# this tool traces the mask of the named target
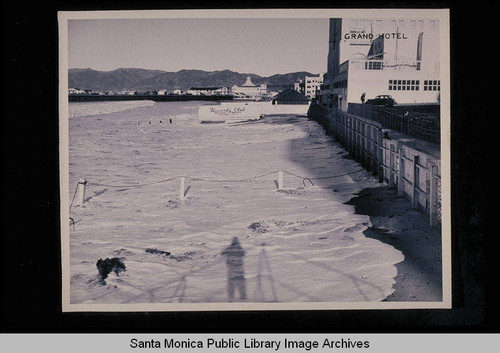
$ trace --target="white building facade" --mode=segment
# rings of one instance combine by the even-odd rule
[[[259,100],[268,95],[267,88],[267,84],[262,84],[258,86],[252,83],[250,76],[248,76],[246,82],[241,86],[234,85],[232,88],[232,93],[235,99]]]
[[[364,92],[366,101],[378,95],[390,95],[400,104],[429,103],[438,103],[440,98],[439,53],[439,21],[435,19],[345,19],[335,18],[330,20],[330,32],[328,62],[328,69],[321,90],[320,102],[324,105],[338,108],[346,112],[349,103],[361,103],[361,97]]]
[[[318,76],[307,76],[305,77],[304,88],[304,95],[309,98],[311,99],[315,99],[318,92],[319,92],[321,84],[323,83],[323,74],[319,74]]]
[[[304,80],[303,80],[299,78],[294,84],[294,90],[303,94],[305,93],[305,85]]]
[[[82,94],[86,93],[86,91],[81,89],[69,88],[68,91],[69,95]]]
[[[194,95],[205,95],[209,96],[220,95],[229,95],[230,91],[228,87],[191,87],[187,92],[187,94]]]

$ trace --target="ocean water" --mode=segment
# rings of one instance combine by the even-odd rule
[[[70,301],[74,304],[181,303],[207,303],[228,302],[228,265],[222,252],[236,236],[244,250],[243,267],[248,302],[366,302],[381,301],[391,293],[396,273],[395,264],[403,260],[402,253],[390,246],[364,236],[363,231],[371,225],[368,216],[354,214],[354,207],[343,204],[362,189],[380,184],[356,162],[342,157],[346,152],[326,135],[321,126],[305,117],[291,116],[267,117],[259,121],[228,124],[199,124],[198,112],[199,102],[100,102],[96,103],[70,103],[69,136],[69,188],[70,216],[76,221],[70,228]],[[111,273],[104,284],[100,282],[96,266],[97,259],[120,257],[127,269],[117,275]],[[74,196],[79,178],[87,180],[85,204],[76,206]],[[279,170],[283,171],[283,190],[277,189]],[[181,178],[184,178],[184,199],[181,198]],[[154,253],[146,249],[157,249],[165,253]]]

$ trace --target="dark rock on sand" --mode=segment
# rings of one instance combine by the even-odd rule
[[[96,264],[102,283],[105,284],[105,280],[111,272],[116,272],[114,273],[118,275],[121,271],[126,271],[126,267],[120,258],[106,258],[105,260],[99,259]]]

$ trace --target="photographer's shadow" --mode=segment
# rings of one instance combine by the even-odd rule
[[[247,301],[246,284],[246,280],[244,274],[243,259],[245,255],[245,252],[241,246],[237,237],[234,237],[230,246],[227,247],[222,253],[222,255],[226,256],[227,272],[227,283],[228,299],[230,302],[234,301],[235,293],[237,290],[241,301]]]

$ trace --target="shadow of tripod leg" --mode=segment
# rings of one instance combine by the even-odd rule
[[[227,289],[228,293],[228,301],[232,302],[234,300],[235,284],[234,279],[228,279]]]
[[[273,296],[274,301],[278,301],[277,296],[274,279],[272,273],[269,260],[267,254],[263,248],[264,258],[266,262],[269,275],[268,275],[271,285]]]
[[[257,277],[257,285],[255,295],[255,299],[262,302],[266,300],[264,291],[271,291],[272,299],[271,301],[278,301],[276,290],[275,283],[272,273],[269,260],[265,249],[262,250],[259,256],[258,268]],[[266,283],[263,283],[263,278],[267,278]],[[267,282],[270,282],[268,287]],[[265,286],[266,290],[263,290]]]
[[[245,300],[247,299],[246,288],[246,281],[243,277],[243,279],[238,280],[238,289],[240,297],[241,300]]]

